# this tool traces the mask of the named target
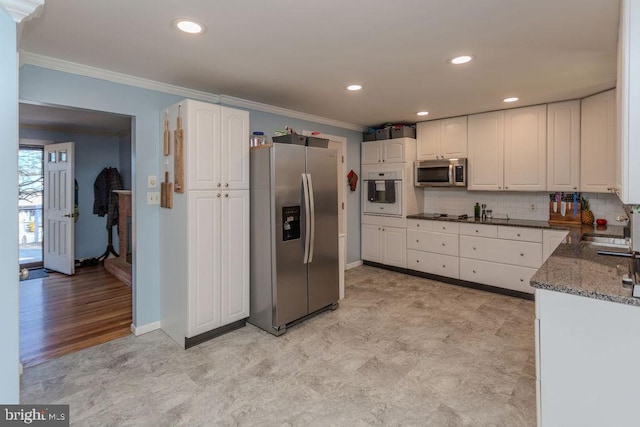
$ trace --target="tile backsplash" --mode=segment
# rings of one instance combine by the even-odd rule
[[[424,212],[431,213],[444,213],[452,215],[466,214],[472,217],[475,203],[486,204],[488,209],[492,209],[494,218],[505,218],[508,214],[509,218],[547,221],[549,217],[549,192],[500,192],[470,191],[454,189],[424,189],[425,199]],[[589,199],[595,218],[603,218],[613,225],[626,225],[616,221],[616,217],[626,215],[620,201],[615,195],[602,193],[581,193]],[[536,210],[530,209],[533,204]]]

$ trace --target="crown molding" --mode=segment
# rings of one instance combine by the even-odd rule
[[[40,6],[44,4],[45,0],[0,0],[0,6],[4,8],[10,15],[16,23],[20,23],[22,20],[30,15]]]
[[[160,92],[167,93],[213,103],[220,103],[220,99],[218,95],[168,84],[94,67],[54,58],[22,51],[20,53],[20,66],[27,64],[83,76],[90,77],[113,82]]]
[[[364,131],[365,127],[359,125],[326,118],[283,108],[257,102],[234,97],[226,95],[219,95],[220,101],[223,104],[240,107],[281,115],[289,117],[313,122],[356,131]]]
[[[20,66],[27,64],[88,77],[96,78],[113,82],[176,95],[208,102],[246,108],[285,116],[289,117],[351,130],[360,131],[364,130],[363,126],[317,116],[257,102],[225,95],[218,95],[137,77],[85,65],[23,51],[20,54]]]

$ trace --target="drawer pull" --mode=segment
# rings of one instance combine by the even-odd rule
[[[520,253],[520,256],[523,257],[524,255],[524,253]]]
[[[446,265],[444,264],[441,266],[444,268],[446,268]]]
[[[442,246],[444,247],[447,245],[444,243],[442,243]]]
[[[419,241],[420,240],[416,239],[416,242],[419,243]]]
[[[517,233],[517,237],[520,237],[522,235],[519,233]]]
[[[473,247],[473,250],[476,250],[476,247]]]
[[[418,227],[420,227],[420,224],[415,225]]]
[[[522,278],[519,279],[521,280],[519,281],[524,282],[524,279]]]
[[[416,260],[416,263],[419,263],[419,260]]]
[[[474,231],[477,233],[479,233],[479,230],[477,229]]]
[[[443,226],[442,229],[445,230],[446,230],[446,227]]]
[[[476,270],[472,270],[474,274],[476,274]]]

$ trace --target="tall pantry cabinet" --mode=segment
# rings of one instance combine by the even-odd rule
[[[178,113],[182,116],[184,132],[184,193],[174,193],[172,209],[160,209],[160,285],[161,328],[178,343],[186,348],[244,325],[249,313],[249,169],[249,112],[191,100],[185,100],[168,108],[171,133],[170,156],[161,156],[160,172],[162,182],[165,171],[169,171],[170,181],[174,181],[175,130]],[[160,118],[164,122],[164,110]]]

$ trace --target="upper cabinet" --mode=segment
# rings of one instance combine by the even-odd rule
[[[181,113],[185,118],[185,137],[187,190],[230,189],[249,189],[249,145],[247,140],[249,133],[249,112],[192,100],[186,100],[181,105]]]
[[[363,165],[387,163],[401,163],[415,160],[415,139],[409,138],[399,138],[386,140],[362,142],[361,162]]]
[[[638,111],[640,107],[640,92],[638,88],[640,77],[640,4],[636,1],[622,1],[621,6],[621,11],[618,42],[618,59],[617,102],[618,119],[617,126],[619,134],[617,136],[618,144],[617,163],[618,167],[617,180],[618,195],[624,204],[640,204],[640,171],[637,165],[640,154],[640,122],[638,118]]]
[[[467,116],[417,123],[417,160],[431,160],[457,158],[463,158],[467,157]]]
[[[505,110],[504,126],[504,143],[505,147],[504,158],[504,189],[511,191],[546,191],[546,132],[547,106],[542,104],[537,106]]]
[[[580,100],[570,101],[548,104],[547,113],[547,191],[553,191],[575,192],[579,189],[580,171]]]
[[[468,116],[468,190],[502,190],[503,184],[504,135],[504,111],[492,112]]]
[[[468,119],[468,148],[469,190],[546,191],[546,105],[472,115]]]
[[[581,165],[580,190],[584,192],[609,192],[615,190],[617,179],[617,151],[615,122],[615,90],[610,90],[583,99],[581,103]]]

